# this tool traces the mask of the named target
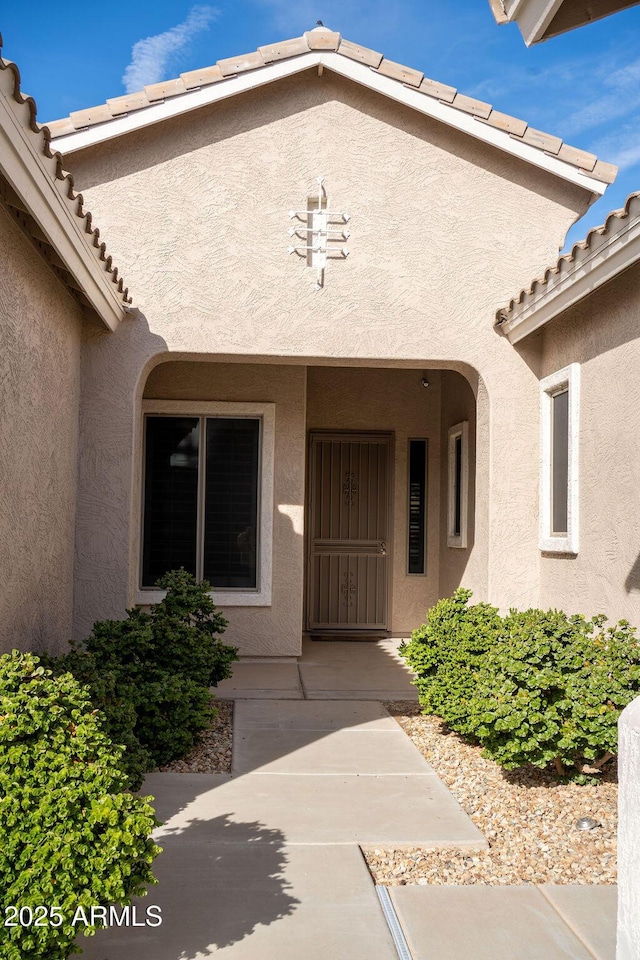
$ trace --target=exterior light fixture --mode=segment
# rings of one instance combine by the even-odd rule
[[[306,259],[308,265],[315,268],[317,272],[316,291],[324,287],[325,270],[328,259],[345,258],[349,255],[349,249],[341,244],[350,237],[350,231],[345,228],[350,219],[349,213],[328,210],[328,203],[323,184],[324,177],[316,178],[318,186],[317,198],[311,198],[306,210],[289,210],[289,218],[297,222],[288,230],[288,234],[295,242],[287,247],[288,254],[295,254]],[[295,243],[297,239],[303,243]]]
[[[575,822],[575,826],[578,830],[583,831],[589,831],[601,826],[602,825],[598,821],[591,817],[586,816],[580,818]]]

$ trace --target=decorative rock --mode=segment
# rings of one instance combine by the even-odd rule
[[[409,884],[614,884],[616,880],[617,781],[615,763],[608,764],[599,784],[583,786],[571,783],[559,783],[552,774],[532,767],[510,772],[503,771],[496,763],[483,757],[481,748],[466,743],[436,718],[421,716],[419,705],[411,702],[388,702],[386,706],[483,833],[490,843],[491,850],[469,856],[468,852],[452,850],[425,850],[417,848],[367,851],[365,856],[375,882],[392,885],[402,882]],[[577,831],[574,826],[577,819],[588,814],[602,826],[597,830]]]

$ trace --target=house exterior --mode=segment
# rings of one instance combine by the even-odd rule
[[[5,216],[14,291],[2,309],[55,346],[22,352],[16,331],[12,402],[23,418],[2,456],[12,477],[1,513],[13,546],[3,561],[9,582],[1,628],[4,647],[63,643],[68,634],[85,637],[95,619],[121,617],[127,607],[157,601],[156,579],[165,569],[181,565],[213,583],[213,596],[230,620],[228,637],[245,657],[297,657],[303,634],[348,638],[405,635],[423,620],[427,607],[462,584],[502,608],[553,605],[640,622],[639,521],[632,509],[640,464],[633,440],[639,417],[633,366],[638,351],[637,198],[551,270],[568,229],[613,180],[615,167],[322,27],[76,114],[29,135],[59,151],[110,245],[104,265],[120,264],[133,292],[113,325],[84,304],[85,315]],[[18,387],[30,374],[44,384],[37,444],[21,449],[29,420],[40,416]],[[26,528],[11,523],[31,482]],[[17,86],[2,93],[29,125]],[[602,260],[599,284],[580,281]],[[59,609],[49,616],[52,589]]]

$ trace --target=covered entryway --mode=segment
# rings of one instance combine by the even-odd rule
[[[308,628],[312,635],[337,633],[341,634],[381,636],[388,631],[388,599],[390,519],[390,453],[393,438],[388,434],[316,433],[310,435],[308,598]]]
[[[406,637],[422,622],[429,607],[463,583],[480,598],[486,595],[487,467],[487,395],[479,389],[479,418],[471,371],[462,372],[440,365],[409,366],[246,362],[177,356],[162,359],[149,371],[140,396],[136,475],[139,524],[133,533],[132,596],[141,605],[156,602],[152,576],[145,577],[145,547],[157,541],[163,550],[178,544],[187,557],[172,552],[166,565],[185,565],[191,556],[196,574],[212,582],[214,600],[229,619],[227,640],[238,647],[243,657],[299,657],[305,633],[315,639],[352,640]],[[248,510],[225,510],[226,536],[211,524],[219,480]],[[212,444],[212,424],[234,434],[224,451]],[[227,570],[211,565],[211,544],[226,546]],[[198,456],[171,432],[176,424],[197,440]],[[148,526],[159,514],[168,521],[153,540]],[[252,429],[250,451],[238,433]],[[153,447],[154,431],[168,441],[160,448]],[[476,496],[478,479],[486,493]]]

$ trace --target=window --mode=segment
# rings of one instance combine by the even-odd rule
[[[548,552],[577,554],[578,550],[578,435],[579,413],[579,364],[572,364],[541,381],[540,536],[539,549]]]
[[[419,439],[409,439],[408,469],[408,553],[407,570],[408,574],[425,574],[426,545],[426,467],[427,441]]]
[[[448,519],[447,546],[457,548],[467,548],[468,483],[468,422],[464,421],[450,428],[448,432]]]
[[[145,401],[144,431],[141,584],[138,602],[155,602],[153,585],[168,570],[182,566],[198,578],[210,581],[218,604],[266,605],[270,603],[273,482],[273,404],[173,403],[166,401]]]

